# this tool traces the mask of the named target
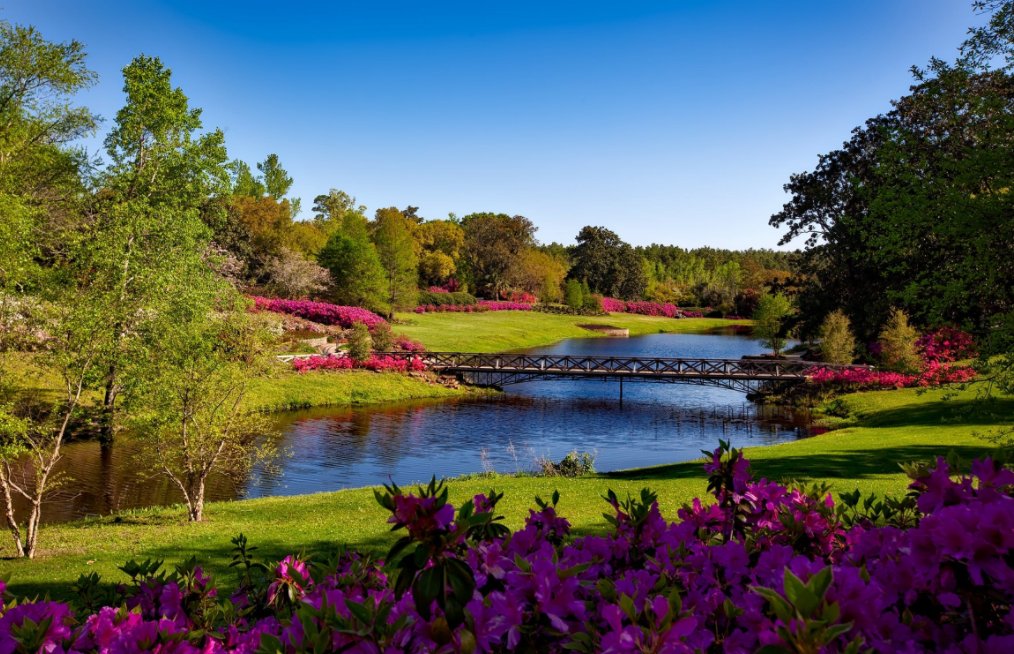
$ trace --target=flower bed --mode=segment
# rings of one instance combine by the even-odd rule
[[[348,651],[353,652],[637,652],[752,651],[1007,652],[1014,648],[1014,474],[987,460],[972,464],[973,476],[953,480],[944,461],[912,485],[913,498],[864,502],[856,490],[835,504],[824,488],[789,489],[773,482],[751,480],[748,461],[722,444],[707,466],[714,503],[695,502],[679,511],[680,523],[663,520],[655,496],[646,490],[631,500],[608,493],[610,532],[572,538],[568,521],[556,513],[558,494],[531,510],[523,528],[511,534],[496,514],[499,494],[477,495],[456,510],[447,501],[447,489],[435,482],[413,494],[392,486],[376,498],[391,514],[392,528],[405,534],[392,548],[386,564],[349,552],[326,564],[289,556],[270,568],[258,565],[242,535],[233,540],[239,589],[224,599],[192,559],[168,576],[152,563],[124,565],[132,583],[120,586],[112,607],[73,610],[63,602],[35,601],[8,603],[0,615],[0,645],[5,651],[88,652],[155,651],[173,653]],[[78,601],[87,606],[97,581],[85,582]]]
[[[703,317],[702,312],[688,311],[673,304],[648,301],[628,301],[607,297],[603,297],[601,302],[603,310],[612,313],[627,313],[659,317],[678,318],[696,318]]]
[[[315,355],[307,357],[293,358],[292,365],[297,372],[302,373],[319,370],[338,370],[365,369],[379,372],[386,371],[404,372],[413,371],[422,371],[427,368],[420,357],[406,358],[372,354],[366,361],[357,361],[348,356],[340,355]]]
[[[971,367],[951,365],[930,361],[920,374],[904,374],[895,372],[864,369],[847,369],[821,368],[809,376],[809,381],[816,384],[849,386],[855,388],[867,388],[871,389],[882,388],[927,387],[953,383],[965,383],[975,378],[976,372]]]
[[[255,310],[262,310],[291,315],[325,325],[338,325],[344,328],[350,328],[357,322],[361,322],[372,328],[378,324],[385,322],[383,318],[368,310],[358,307],[344,306],[306,300],[289,300],[252,296]]]

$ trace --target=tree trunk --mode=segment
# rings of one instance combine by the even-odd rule
[[[100,444],[107,445],[113,442],[115,431],[115,404],[118,393],[116,373],[115,366],[110,366],[106,380],[104,394],[99,436]]]
[[[191,490],[188,494],[188,505],[189,521],[194,522],[199,522],[203,520],[203,514],[205,498],[205,484],[206,478],[202,476],[192,486]]]
[[[4,503],[5,519],[8,528],[12,535],[14,541],[16,557],[25,557],[25,550],[22,542],[20,530],[15,517],[13,501],[7,475],[8,471],[5,462],[0,468],[0,485],[2,487]]]
[[[36,497],[32,504],[32,508],[29,517],[26,533],[26,538],[24,556],[30,559],[34,559],[38,536],[38,530],[41,517],[41,499],[42,493],[37,493]]]

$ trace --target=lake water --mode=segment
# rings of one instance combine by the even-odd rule
[[[280,459],[275,470],[259,471],[240,485],[216,478],[209,489],[209,500],[299,494],[376,484],[392,480],[400,484],[488,470],[504,473],[534,469],[539,458],[558,461],[571,450],[593,453],[597,470],[605,471],[695,459],[702,449],[713,449],[721,437],[738,446],[756,446],[793,440],[806,433],[804,423],[795,416],[754,406],[739,392],[715,387],[678,384],[625,383],[622,404],[617,383],[594,380],[551,380],[508,386],[502,395],[446,401],[429,401],[355,409],[318,409],[277,415],[280,447],[291,455]],[[66,446],[64,466],[75,478],[43,513],[48,523],[127,508],[179,502],[178,492],[163,479],[138,479],[137,448],[127,439],[102,453],[96,443],[77,443]],[[658,335],[623,339],[574,339],[529,352],[623,356],[735,358],[764,351],[756,341],[740,335]]]

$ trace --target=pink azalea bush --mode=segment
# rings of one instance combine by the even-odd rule
[[[351,328],[355,322],[361,322],[371,329],[378,324],[385,322],[383,318],[368,310],[358,307],[344,306],[306,300],[289,300],[252,296],[255,310],[269,311],[295,316],[318,323],[326,325],[338,325],[344,328]]]
[[[700,318],[703,313],[685,310],[674,304],[649,301],[626,301],[609,297],[602,297],[602,310],[611,313],[628,313],[658,317],[679,318]]]
[[[124,566],[134,577],[111,606],[78,608],[51,601],[9,601],[0,611],[0,651],[219,653],[341,651],[369,653],[420,652],[758,652],[959,652],[988,654],[1014,651],[1014,473],[989,460],[973,463],[971,475],[955,477],[943,460],[912,484],[910,496],[902,500],[860,498],[859,492],[843,494],[837,504],[823,488],[799,489],[751,477],[748,460],[724,443],[708,459],[710,502],[695,501],[678,512],[680,522],[665,521],[653,493],[622,499],[609,492],[608,533],[575,537],[557,510],[558,494],[530,510],[524,527],[512,534],[495,512],[500,494],[478,495],[454,509],[442,482],[408,493],[393,485],[376,494],[399,538],[383,562],[350,552],[324,564],[290,556],[267,568],[253,561],[243,536],[233,539],[238,588],[228,599],[218,595],[205,574],[190,561],[170,576],[158,572],[159,563]]]
[[[299,357],[292,359],[292,366],[299,373],[322,370],[338,370],[365,369],[380,372],[398,372],[423,371],[427,368],[419,356],[405,357],[372,354],[369,358],[363,361],[357,361],[349,356],[341,355],[314,355],[307,357]]]
[[[944,327],[927,333],[919,338],[916,344],[923,358],[928,362],[944,363],[973,358],[978,354],[975,347],[973,337],[968,333],[952,327]]]
[[[896,372],[857,368],[818,368],[807,378],[811,383],[842,386],[858,389],[921,387],[930,387],[956,383],[965,383],[973,380],[977,374],[972,367],[944,364],[930,360],[919,374],[905,374]]]
[[[426,351],[425,346],[420,342],[403,335],[400,335],[394,338],[394,346],[399,350],[405,352],[421,353]]]

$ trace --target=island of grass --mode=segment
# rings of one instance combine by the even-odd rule
[[[108,582],[123,581],[117,567],[129,559],[163,558],[169,566],[193,556],[226,586],[233,584],[234,572],[229,569],[230,538],[243,531],[267,561],[294,552],[321,558],[343,545],[380,556],[393,541],[385,513],[375,502],[371,488],[289,497],[279,497],[209,504],[204,523],[189,524],[181,507],[138,510],[115,516],[44,527],[37,560],[0,560],[0,577],[10,578],[10,589],[19,595],[47,594],[65,598],[80,573],[99,572]],[[848,427],[786,444],[747,449],[756,476],[780,481],[827,482],[835,493],[859,488],[864,494],[904,494],[908,481],[898,464],[954,454],[965,461],[991,453],[993,445],[982,436],[998,431],[1014,412],[1014,397],[1001,397],[988,402],[978,400],[980,383],[961,391],[908,389],[866,392],[844,396],[833,404],[837,420]],[[622,496],[647,487],[657,491],[663,515],[674,520],[678,507],[696,497],[706,497],[706,478],[699,461],[569,479],[526,476],[474,476],[449,482],[452,503],[494,488],[506,494],[500,506],[511,528],[520,527],[537,494],[545,498],[560,490],[560,513],[572,522],[576,535],[605,531],[602,495],[610,488]],[[0,540],[0,556],[12,554],[8,542]]]

